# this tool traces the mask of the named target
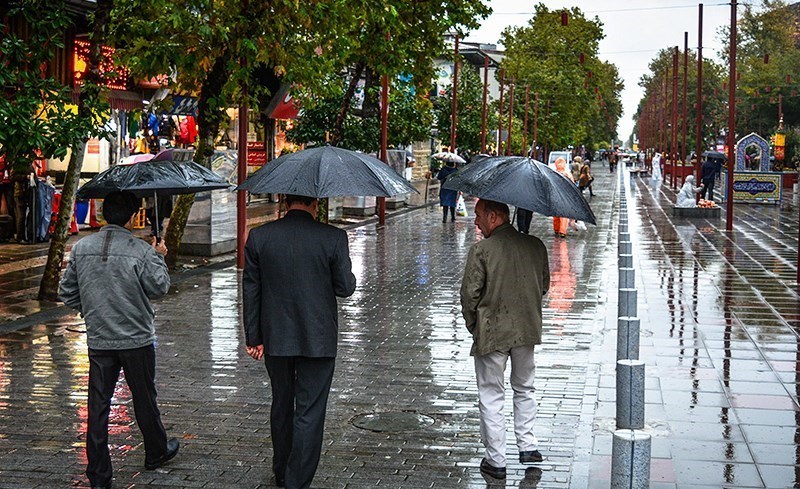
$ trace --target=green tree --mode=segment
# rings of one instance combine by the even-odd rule
[[[402,78],[395,78],[389,89],[388,144],[395,146],[404,146],[416,141],[426,139],[429,135],[432,119],[431,105],[427,98],[417,96],[414,85]],[[287,133],[288,139],[296,143],[316,146],[325,144],[329,139],[339,113],[341,100],[346,88],[345,81],[338,77],[333,80],[341,90],[331,96],[307,99],[302,112],[292,129]],[[377,152],[380,146],[380,113],[367,113],[355,106],[354,98],[342,124],[339,146],[366,152]],[[374,91],[380,90],[375,86]]]
[[[482,138],[483,90],[483,83],[477,70],[465,63],[462,57],[458,81],[457,116],[457,146],[459,150],[467,150],[473,153],[479,153],[481,149]],[[440,139],[449,143],[449,137],[451,129],[452,101],[452,85],[445,88],[444,93],[437,95],[433,102],[436,126]],[[495,111],[487,109],[487,132],[498,126]],[[487,146],[492,142],[487,138]]]
[[[517,87],[530,86],[531,93],[540,93],[539,141],[548,143],[550,147],[566,147],[615,137],[617,121],[621,113],[620,95],[623,85],[615,67],[598,59],[598,42],[604,37],[603,26],[598,18],[587,19],[579,8],[551,11],[542,3],[535,6],[535,14],[526,26],[505,29],[501,40],[506,47],[506,57],[503,61],[506,79],[513,79]],[[524,110],[524,100],[520,103],[520,92],[524,97],[524,90],[516,90],[514,120],[520,117],[520,110]],[[568,25],[561,25],[562,12],[567,12]],[[541,109],[549,105],[549,114]]]
[[[77,108],[73,102],[70,87],[57,77],[50,67],[57,52],[66,48],[64,41],[67,31],[77,20],[66,11],[66,1],[18,0],[10,4],[10,8],[4,12],[15,29],[8,29],[0,39],[0,85],[7,87],[0,103],[0,151],[11,164],[15,177],[15,198],[21,198],[25,180],[38,153],[43,158],[63,158],[71,150],[56,228],[51,240],[48,257],[39,291],[39,300],[56,300],[58,285],[83,157],[88,137],[103,135],[102,129],[109,110],[97,83],[102,81],[97,69],[101,46],[96,42],[91,54],[86,78],[81,88]],[[101,11],[108,2],[100,1],[98,7]]]
[[[225,109],[248,100],[253,107],[259,98],[264,104],[271,94],[265,94],[266,86],[274,86],[273,79],[278,78],[284,83],[296,84],[311,92],[325,92],[324,76],[344,67],[337,54],[347,45],[346,30],[354,20],[345,0],[322,0],[311,2],[281,2],[182,0],[134,0],[115,4],[111,19],[111,34],[122,61],[134,76],[148,78],[169,73],[169,87],[176,93],[198,94],[198,112],[199,139],[195,160],[207,165],[222,121],[226,120]],[[183,195],[178,198],[165,237],[169,253],[166,261],[174,267],[187,220],[195,195]],[[269,83],[262,82],[265,76],[270,79]]]
[[[737,136],[740,137],[754,131],[767,139],[778,130],[780,101],[785,125],[800,125],[800,97],[797,89],[800,78],[800,44],[798,40],[798,27],[800,20],[800,5],[789,6],[784,0],[763,0],[759,9],[750,4],[745,4],[739,19],[739,34],[737,48],[737,70],[740,74],[737,84]]]

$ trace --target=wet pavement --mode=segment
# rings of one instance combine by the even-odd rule
[[[642,329],[642,358],[647,364],[647,429],[653,436],[652,487],[788,487],[800,483],[800,427],[797,374],[800,357],[798,297],[796,287],[797,205],[790,196],[782,207],[737,206],[735,234],[724,233],[724,221],[679,220],[671,218],[672,191],[663,186],[656,190],[635,177],[628,202]],[[443,224],[438,206],[394,216],[384,228],[368,223],[348,230],[358,288],[352,297],[340,302],[340,347],[327,418],[325,444],[314,487],[488,487],[478,468],[482,455],[470,337],[461,319],[458,292],[467,251],[477,237],[471,216]],[[119,383],[110,423],[116,487],[272,487],[268,381],[263,365],[244,354],[240,317],[239,274],[222,260],[214,267],[201,267],[177,279],[168,296],[157,302],[159,399],[168,433],[183,440],[179,457],[159,471],[143,471],[144,452],[126,385]],[[611,437],[614,427],[618,180],[598,166],[592,203],[599,223],[587,231],[571,231],[566,241],[553,236],[550,219],[535,216],[530,231],[543,239],[551,255],[551,291],[545,302],[544,344],[536,351],[539,410],[536,431],[545,460],[535,470],[518,464],[510,425],[508,480],[489,487],[609,487]],[[85,487],[84,453],[87,365],[84,324],[72,313],[0,335],[0,487]]]

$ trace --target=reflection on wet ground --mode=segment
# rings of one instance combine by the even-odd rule
[[[646,416],[653,439],[652,479],[668,486],[749,487],[790,487],[800,484],[800,409],[798,405],[800,358],[800,338],[798,334],[797,251],[797,202],[791,197],[780,206],[736,205],[734,234],[725,233],[725,220],[672,219],[670,212],[675,193],[666,186],[652,187],[647,180],[638,180],[629,203],[630,229],[634,246],[642,335],[641,357],[647,364]],[[608,484],[611,434],[596,429],[592,474],[598,488]],[[609,417],[613,417],[613,358],[601,380],[595,427],[609,426]]]
[[[470,338],[461,319],[458,292],[467,250],[478,239],[471,217],[442,224],[438,207],[396,216],[382,229],[370,224],[349,231],[357,291],[340,305],[340,347],[327,420],[324,451],[315,487],[607,487],[614,416],[614,354],[616,319],[616,177],[596,170],[594,207],[599,223],[587,231],[572,231],[566,240],[552,236],[551,219],[535,216],[531,232],[541,237],[550,251],[552,289],[546,301],[544,344],[537,348],[538,436],[545,459],[536,469],[518,464],[510,425],[507,483],[485,480],[477,469],[482,456]],[[673,193],[664,186],[656,191],[637,180],[629,205],[642,323],[642,357],[647,363],[647,427],[654,436],[652,470],[654,487],[721,486],[784,487],[798,481],[798,449],[798,303],[794,283],[796,252],[797,204],[789,200],[783,207],[738,207],[736,234],[725,235],[723,222],[676,221],[669,214]],[[177,460],[155,472],[142,471],[144,454],[127,388],[119,383],[110,436],[117,486],[226,487],[268,487],[272,483],[269,420],[269,387],[264,366],[243,354],[238,273],[232,267],[180,280],[157,306],[159,399],[168,432],[183,439]],[[73,315],[0,337],[0,487],[65,487],[85,485],[83,445],[88,367],[82,321]],[[352,425],[360,415],[404,412],[428,420],[417,429],[370,431]]]

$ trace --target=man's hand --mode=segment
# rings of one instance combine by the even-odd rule
[[[249,356],[255,360],[261,360],[263,357],[264,348],[262,343],[262,345],[252,346],[246,346],[246,351]]]
[[[163,239],[158,239],[155,237],[153,237],[151,242],[153,247],[157,253],[161,254],[162,256],[166,256],[167,252],[168,252],[167,248]]]

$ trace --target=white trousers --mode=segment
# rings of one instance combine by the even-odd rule
[[[506,467],[506,433],[504,409],[505,395],[504,374],[508,358],[511,357],[511,372],[510,381],[513,392],[514,420],[515,435],[519,451],[530,451],[538,449],[538,441],[533,430],[537,407],[534,384],[535,371],[533,346],[520,346],[507,351],[498,351],[482,356],[475,356],[475,366],[479,396],[480,424],[481,440],[486,449],[485,457],[490,464],[496,467]]]

